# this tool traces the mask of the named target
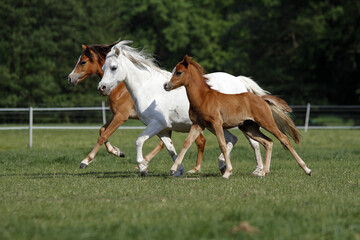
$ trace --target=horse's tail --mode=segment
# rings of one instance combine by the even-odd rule
[[[296,144],[300,142],[300,138],[301,138],[300,134],[290,116],[290,114],[292,111],[291,107],[282,99],[278,97],[271,95],[265,95],[261,97],[269,104],[272,112],[272,114],[276,124],[282,133],[283,133],[290,136],[294,140]]]
[[[261,88],[255,81],[250,78],[243,76],[238,76],[237,78],[243,83],[248,91],[249,92],[253,93],[259,96],[261,96],[266,95],[271,93]]]

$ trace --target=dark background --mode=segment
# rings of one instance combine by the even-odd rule
[[[285,99],[290,104],[344,104],[351,105],[360,104],[360,31],[360,0],[345,1],[301,0],[286,1],[274,0],[250,0],[246,1],[226,0],[206,0],[202,1],[186,0],[150,0],[146,1],[132,0],[110,0],[94,1],[74,0],[52,1],[45,0],[31,1],[1,0],[0,7],[0,107],[57,106],[97,106],[105,99],[97,94],[98,77],[94,77],[82,83],[75,88],[67,84],[67,76],[73,69],[82,50],[80,44],[112,43],[119,39],[134,40],[133,47],[145,48],[148,53],[152,53],[163,69],[172,70],[176,63],[186,54],[194,57],[208,72],[223,71],[236,75],[243,75],[251,77],[263,88]]]

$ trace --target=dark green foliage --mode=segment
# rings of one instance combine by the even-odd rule
[[[163,68],[170,70],[185,54],[189,54],[202,64],[208,72],[224,71],[237,75],[251,76],[264,88],[282,97],[291,104],[302,104],[309,102],[316,104],[360,104],[360,30],[360,1],[289,1],[273,0],[251,1],[219,0],[193,1],[186,0],[174,1],[169,0],[129,1],[82,1],[66,0],[57,2],[45,0],[32,1],[4,0],[0,2],[0,107],[55,106],[74,106],[97,105],[103,98],[96,93],[98,78],[89,79],[75,88],[67,85],[67,76],[73,68],[81,52],[81,44],[111,43],[119,39],[130,39],[134,41],[133,46],[143,48],[153,54]]]

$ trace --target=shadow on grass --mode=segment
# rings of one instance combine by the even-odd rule
[[[75,177],[84,177],[88,176],[100,178],[128,178],[136,176],[137,174],[133,172],[129,171],[116,171],[112,172],[96,172],[76,173],[29,173],[9,174],[4,174],[0,175],[0,177],[18,177],[39,178],[45,178],[64,177],[70,176]]]
[[[75,172],[71,173],[72,172],[59,172],[37,173],[18,173],[0,174],[0,178],[13,177],[22,177],[34,179],[58,178],[61,177],[85,177],[104,178],[102,179],[111,178],[137,178],[141,177],[137,171],[91,171],[87,172],[79,173]],[[187,173],[184,177],[179,178],[170,176],[170,174],[165,172],[161,173],[156,173],[149,171],[147,175],[141,178],[150,178],[154,177],[154,178],[158,177],[166,179],[190,179],[213,178],[221,178],[221,174],[216,172],[206,173],[199,173],[191,174]],[[254,177],[252,174],[242,173],[235,174],[242,177]]]
[[[105,172],[95,171],[97,172],[91,171],[91,172],[79,173],[63,173],[65,172],[60,173],[56,172],[50,173],[29,173],[7,174],[2,174],[1,173],[0,178],[7,177],[22,177],[34,179],[50,178],[65,177],[85,177],[106,178],[129,178],[140,177],[139,173],[134,171],[115,171],[111,172],[109,171]],[[170,174],[162,173],[153,173],[149,172],[144,178],[154,177],[171,178]]]

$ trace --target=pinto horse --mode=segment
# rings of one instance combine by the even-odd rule
[[[113,115],[111,119],[100,129],[100,136],[98,139],[97,143],[93,149],[80,164],[80,168],[85,168],[94,160],[97,153],[100,148],[104,143],[109,153],[119,157],[124,157],[125,155],[120,149],[110,144],[108,139],[123,123],[129,119],[139,119],[135,107],[134,103],[124,83],[121,83],[116,86],[108,97],[107,102]],[[102,65],[103,67],[106,55],[117,42],[107,45],[106,44],[90,45],[82,45],[82,52],[75,67],[68,77],[68,83],[74,86],[93,75],[98,75],[101,79],[103,75]],[[192,173],[200,171],[202,158],[206,141],[203,135],[201,135],[195,140],[198,148],[198,160],[196,166],[188,172]],[[149,154],[145,156],[145,160],[149,162],[152,158],[164,148],[164,143],[160,140],[157,146]]]
[[[171,73],[159,68],[155,63],[152,57],[127,45],[123,41],[114,46],[107,55],[103,68],[104,72],[104,76],[99,83],[98,90],[105,94],[110,94],[117,85],[124,82],[135,104],[136,110],[140,119],[147,127],[136,140],[137,158],[140,174],[145,175],[148,170],[148,162],[143,159],[142,149],[144,142],[155,135],[159,136],[163,141],[174,161],[176,160],[177,156],[176,152],[171,140],[171,131],[185,132],[189,132],[192,123],[189,117],[189,102],[186,96],[185,88],[181,88],[177,91],[167,92],[163,90],[163,84],[170,78]],[[263,96],[266,92],[260,88],[255,82],[248,78],[240,76],[236,77],[226,73],[219,72],[206,75],[210,82],[213,89],[226,93],[238,93],[250,91]],[[269,171],[269,167],[264,173],[260,152],[259,143],[246,136],[254,150],[257,161],[257,167],[253,174],[262,176]],[[236,136],[224,129],[225,140],[229,155],[237,140]],[[218,158],[220,172],[225,166],[225,159],[222,153]],[[178,170],[183,171],[181,164]]]
[[[305,173],[311,176],[311,171],[293,148],[286,134],[290,135],[297,144],[300,140],[299,133],[290,117],[281,110],[282,109],[290,112],[290,108],[285,101],[277,97],[269,95],[259,96],[253,93],[229,94],[223,94],[210,88],[204,75],[202,67],[191,58],[186,55],[182,61],[177,64],[171,77],[170,81],[164,84],[165,91],[170,91],[185,85],[187,96],[190,102],[189,115],[193,124],[188,136],[178,157],[171,168],[172,175],[180,165],[187,150],[193,142],[196,137],[206,128],[215,132],[221,151],[225,157],[226,169],[223,173],[222,177],[227,179],[232,173],[232,166],[227,151],[223,128],[230,128],[237,127],[247,136],[261,143],[264,147],[266,151],[264,168],[267,169],[270,165],[273,142],[260,131],[260,127],[264,128],[275,136],[291,153]]]

